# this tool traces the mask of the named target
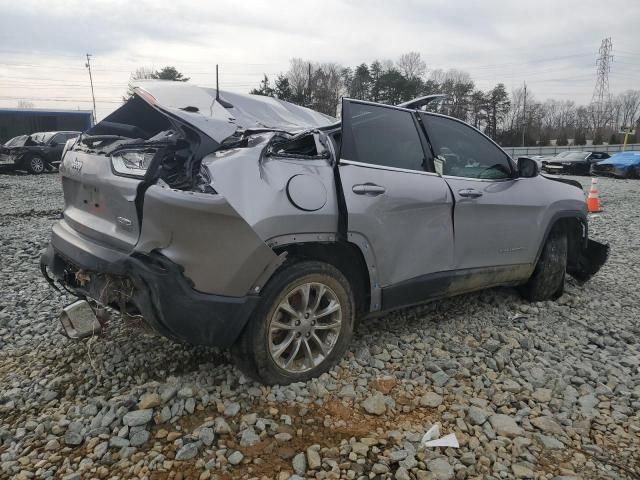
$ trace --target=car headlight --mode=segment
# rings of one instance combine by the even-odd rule
[[[149,166],[157,151],[156,149],[144,148],[146,149],[141,149],[121,150],[111,154],[111,160],[114,171],[118,174],[143,178]]]

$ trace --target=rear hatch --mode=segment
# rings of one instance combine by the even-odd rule
[[[178,188],[190,188],[194,180],[186,169],[194,158],[201,154],[200,150],[214,151],[219,144],[181,122],[159,111],[137,95],[124,105],[84,134],[77,141],[64,155],[60,168],[65,201],[64,218],[69,227],[98,243],[130,252],[136,244],[139,236],[143,193],[146,187],[162,176],[168,185]]]
[[[68,227],[96,242],[129,252],[137,245],[141,229],[144,194],[148,187],[160,181],[170,188],[195,191],[208,185],[206,169],[201,169],[202,158],[218,149],[225,140],[234,140],[237,131],[260,128],[286,130],[292,132],[331,125],[336,119],[311,110],[272,98],[224,92],[224,99],[214,90],[178,82],[155,82],[140,82],[136,88],[134,97],[102,121],[80,136],[77,142],[64,153],[60,169],[65,197],[64,217]]]

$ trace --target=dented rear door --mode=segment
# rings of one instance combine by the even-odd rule
[[[440,176],[426,171],[428,153],[423,147],[418,129],[412,112],[406,109],[350,100],[344,100],[343,105],[342,145],[339,172],[347,210],[348,232],[365,236],[375,256],[376,268],[382,288],[452,268],[453,256],[452,196],[446,183]]]

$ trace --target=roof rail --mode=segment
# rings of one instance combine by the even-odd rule
[[[406,102],[401,103],[396,106],[411,109],[417,109],[434,101],[438,99],[444,98],[447,96],[444,94],[431,94],[433,95],[428,95],[420,97],[415,98]]]

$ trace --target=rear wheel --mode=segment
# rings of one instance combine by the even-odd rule
[[[27,169],[30,173],[35,174],[42,174],[45,168],[45,163],[43,158],[37,155],[33,155],[35,156],[30,157],[26,162]]]
[[[561,228],[554,228],[549,235],[534,271],[527,283],[519,289],[524,298],[530,301],[540,301],[552,299],[559,297],[563,291],[567,261],[568,245],[566,233]]]
[[[328,264],[316,261],[303,261],[284,268],[275,275],[263,291],[263,298],[233,350],[234,359],[239,368],[249,377],[266,384],[287,384],[310,379],[326,371],[339,361],[345,352],[352,335],[355,311],[354,298],[348,281],[340,271]]]

